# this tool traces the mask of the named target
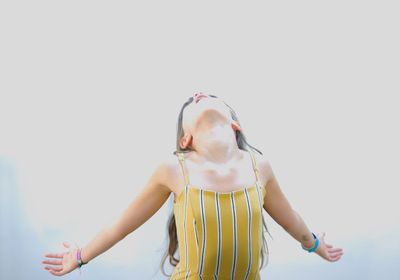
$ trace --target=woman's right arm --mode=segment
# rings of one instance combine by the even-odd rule
[[[141,192],[134,199],[114,224],[101,230],[88,244],[81,249],[81,260],[86,264],[96,257],[109,249],[143,224],[159,210],[168,198],[172,190],[167,185],[168,179],[171,169],[171,165],[166,162],[162,162],[155,170]],[[44,268],[57,277],[63,275],[77,268],[77,263],[75,256],[77,248],[63,253],[49,253],[44,256],[54,258],[53,260],[46,260],[41,263],[52,265]]]
[[[82,248],[81,257],[83,262],[88,262],[113,246],[118,242],[123,239],[129,234],[137,229],[158,211],[169,197],[171,192],[170,188],[166,185],[168,173],[170,167],[165,163],[158,166],[151,176],[141,193],[139,193],[125,210],[115,224],[110,227],[103,230],[88,244]]]

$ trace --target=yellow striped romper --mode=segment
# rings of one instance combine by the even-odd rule
[[[265,191],[260,182],[257,163],[252,151],[249,150],[256,178],[256,182],[245,188],[228,192],[222,192],[207,190],[191,185],[185,169],[183,153],[177,153],[185,181],[185,188],[178,196],[173,204],[178,240],[180,261],[173,270],[170,280],[193,279],[207,280],[227,279],[254,280],[261,279],[259,269],[262,244],[262,214]]]

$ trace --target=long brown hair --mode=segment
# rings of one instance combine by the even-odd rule
[[[166,274],[164,268],[164,264],[168,256],[169,262],[172,266],[176,266],[180,260],[174,257],[175,254],[178,249],[178,242],[176,225],[175,218],[173,211],[170,215],[167,223],[167,227],[169,238],[169,244],[168,248],[162,258],[161,263],[161,270],[164,275],[170,277],[171,275]],[[193,97],[190,97],[183,105],[181,109],[178,117],[177,128],[177,132],[176,149],[173,153],[175,156],[178,153],[186,153],[194,150],[189,147],[182,149],[179,144],[179,140],[183,137],[184,134],[182,121],[183,119],[183,112],[186,107],[193,101]],[[257,149],[249,144],[248,143],[242,129],[241,131],[237,130],[235,131],[236,135],[235,134],[238,147],[243,150],[248,151],[248,148],[255,150],[260,154],[263,153]],[[268,263],[269,253],[267,242],[265,237],[264,230],[262,230],[262,237],[263,243],[261,253],[261,258],[262,260],[260,268],[261,269]],[[229,105],[222,101],[229,109],[231,114],[232,119],[240,125],[237,115],[233,109]],[[264,215],[262,215],[263,226],[268,234],[272,237],[268,230],[266,223],[264,219]],[[217,98],[217,96],[213,95],[207,95],[210,97]]]

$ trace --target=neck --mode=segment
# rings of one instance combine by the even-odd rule
[[[229,162],[229,161],[237,159],[240,155],[240,150],[237,144],[234,131],[230,125],[227,124],[222,126],[218,125],[213,127],[209,127],[198,132],[193,138],[193,147],[197,154],[202,160],[216,163],[220,164]]]

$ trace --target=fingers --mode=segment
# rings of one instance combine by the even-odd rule
[[[323,258],[327,259],[329,261],[333,262],[339,260],[344,253],[342,248],[333,248],[333,245],[325,243],[324,241],[325,235],[326,237],[326,232],[321,232],[321,234],[319,234],[319,237],[326,248],[324,251],[325,251]]]
[[[334,248],[332,249],[328,249],[329,254],[330,253],[343,252],[343,249],[339,248]]]
[[[59,266],[57,267],[53,267],[48,266],[44,267],[46,270],[49,270],[49,272],[54,271],[58,272],[62,271],[63,268]]]
[[[68,252],[63,252],[61,253],[47,253],[43,256],[50,258],[55,258],[52,260],[45,260],[41,262],[44,264],[53,265],[51,266],[45,266],[44,269],[48,270],[50,273],[56,276],[60,276],[65,274],[66,273],[63,268],[63,262],[62,260],[65,254],[70,253]],[[63,242],[62,245],[68,249],[71,247],[71,243],[67,242]]]
[[[339,260],[344,253],[342,249],[340,248],[336,248],[334,249],[328,250],[329,255],[328,256],[328,260],[332,262]]]
[[[330,256],[331,257],[333,258],[339,256],[343,255],[343,252],[339,251],[340,252],[331,253]]]
[[[66,274],[61,270],[57,271],[53,270],[49,270],[49,272],[56,276],[60,276]]]
[[[54,259],[52,260],[44,260],[43,259],[42,264],[49,264],[45,266],[44,265],[44,269],[48,270],[49,272],[54,271],[58,272],[62,270],[62,260],[58,259]],[[49,255],[53,255],[51,254],[48,254],[45,256]]]
[[[49,264],[56,265],[60,265],[62,264],[62,260],[45,260],[41,262],[44,264]]]
[[[63,268],[59,266],[57,267],[53,267],[45,266],[47,267],[43,267],[47,270],[52,274],[56,276],[60,276],[66,273],[64,271],[63,273]]]
[[[67,253],[69,252],[63,252],[61,253],[48,253],[44,255],[45,257],[56,258],[63,258],[63,256]],[[67,248],[68,248],[72,245],[68,242],[63,242],[63,245]]]
[[[53,266],[45,266],[44,269],[48,270],[50,273],[56,276],[60,276],[65,274],[67,272],[65,272],[63,267],[61,263],[61,261],[43,261],[43,263],[53,264]],[[58,264],[60,265],[57,265]]]
[[[339,260],[343,254],[344,253],[336,253],[338,254],[333,254],[328,257],[328,260],[332,262]]]
[[[45,254],[45,257],[58,258],[63,258],[63,257],[66,252],[62,252],[64,253],[49,253]]]

